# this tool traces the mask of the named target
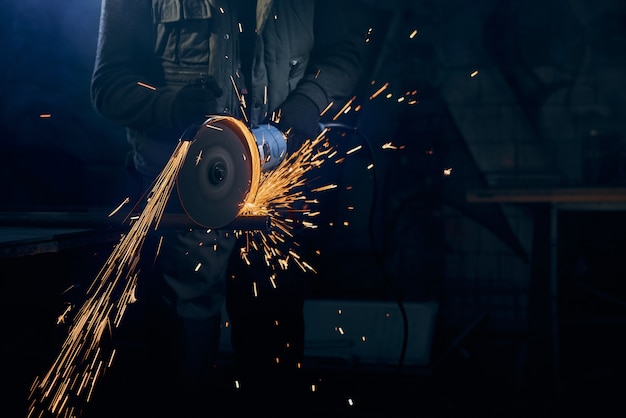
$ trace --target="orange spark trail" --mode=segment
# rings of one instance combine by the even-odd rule
[[[375,98],[383,92],[389,85],[389,83],[387,82],[374,93],[370,96],[370,100],[374,99]]]
[[[144,210],[127,233],[114,248],[109,257],[86,292],[86,300],[75,316],[59,354],[46,374],[42,377],[36,377],[31,389],[29,399],[28,418],[43,416],[46,412],[57,417],[78,417],[82,412],[81,404],[90,401],[95,385],[112,363],[116,351],[101,349],[100,344],[104,333],[119,326],[128,305],[135,301],[134,296],[138,274],[139,255],[147,234],[152,226],[156,229],[161,218],[179,170],[186,157],[190,142],[184,141],[179,143],[167,165],[153,185]]]

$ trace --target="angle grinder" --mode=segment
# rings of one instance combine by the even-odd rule
[[[194,223],[206,228],[220,228],[231,223],[239,214],[244,205],[254,201],[261,177],[261,173],[277,167],[286,155],[286,136],[273,125],[265,124],[252,129],[238,119],[228,116],[210,116],[202,124],[190,126],[183,134],[179,140],[191,141],[186,158],[181,167],[176,180],[179,199],[184,210]]]

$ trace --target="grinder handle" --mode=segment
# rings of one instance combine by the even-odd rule
[[[274,168],[280,164],[286,155],[287,147],[287,140],[285,134],[279,130],[276,126],[269,124],[263,124],[251,129],[257,144],[260,156],[262,171],[267,171]]]

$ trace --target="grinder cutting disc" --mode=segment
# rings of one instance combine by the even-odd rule
[[[244,205],[255,198],[260,176],[260,159],[254,137],[244,123],[232,117],[217,116],[208,119],[200,126],[193,139],[184,162],[177,176],[177,187],[180,200],[184,210],[195,223],[206,228],[220,228],[232,222],[237,216]]]

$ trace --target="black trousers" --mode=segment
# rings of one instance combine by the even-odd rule
[[[232,254],[234,259],[229,264],[226,286],[226,306],[231,326],[231,341],[236,363],[236,370],[242,386],[242,391],[249,401],[270,413],[281,412],[278,408],[288,409],[290,405],[298,403],[300,397],[305,391],[302,368],[305,326],[303,312],[305,289],[304,278],[289,271],[275,271],[260,262],[249,266]],[[270,276],[274,278],[276,286],[271,285]]]

